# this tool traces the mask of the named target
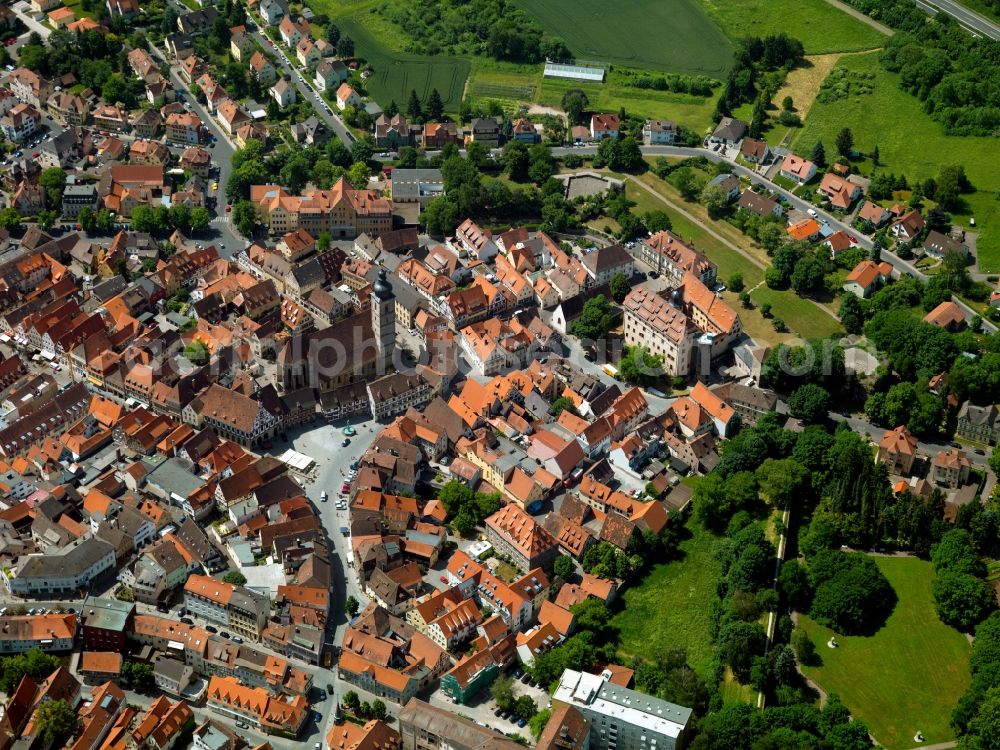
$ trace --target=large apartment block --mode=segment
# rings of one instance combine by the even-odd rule
[[[184,588],[184,596],[185,606],[195,615],[200,616],[229,628],[241,635],[255,640],[259,640],[270,610],[270,602],[266,596],[207,576],[191,575]]]
[[[692,713],[690,709],[621,686],[611,681],[611,673],[606,671],[598,675],[566,669],[552,698],[554,707],[565,705],[573,707],[590,722],[589,743],[585,746],[591,750],[674,750],[679,738],[686,728]]]

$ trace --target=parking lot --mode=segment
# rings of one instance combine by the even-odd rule
[[[463,705],[456,705],[446,693],[439,689],[434,691],[427,699],[429,703],[466,717],[476,722],[505,734],[517,733],[529,737],[527,726],[520,727],[515,717],[502,718],[496,715],[497,707],[490,694],[489,690],[485,690],[477,696],[474,703]],[[544,689],[526,684],[515,678],[513,685],[515,699],[523,695],[528,695],[534,700],[538,710],[542,710],[550,705],[550,697]]]

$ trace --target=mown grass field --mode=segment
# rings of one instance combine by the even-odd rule
[[[715,538],[692,519],[687,526],[692,536],[680,544],[684,557],[680,560],[655,566],[641,582],[625,592],[612,623],[620,632],[620,656],[625,664],[633,656],[645,657],[662,653],[672,645],[687,648],[689,663],[709,684],[714,683],[716,662],[709,629],[709,605],[715,595],[715,584],[721,569],[712,552]]]
[[[516,4],[536,20],[548,32],[563,39],[577,58],[616,65],[723,77],[731,61],[732,47],[729,40],[695,0],[628,0],[610,5],[602,0],[515,0]]]
[[[783,32],[802,41],[807,53],[814,54],[863,50],[879,47],[886,37],[873,28],[822,0],[696,0],[719,25],[727,36],[734,39],[752,35],[761,36]]]
[[[976,218],[978,237],[978,257],[980,269],[985,272],[1000,272],[1000,174],[995,167],[1000,161],[1000,139],[985,137],[945,136],[940,125],[924,112],[920,102],[897,87],[898,76],[883,70],[874,54],[844,56],[837,65],[852,71],[873,73],[873,93],[825,103],[815,101],[805,119],[805,125],[792,142],[792,149],[807,154],[817,140],[823,140],[829,151],[840,128],[851,127],[857,151],[868,154],[877,143],[880,154],[881,169],[906,175],[911,183],[935,176],[942,165],[963,164],[976,193],[964,196],[966,207],[952,217],[967,228],[969,216]]]
[[[931,563],[914,558],[877,558],[877,563],[894,588],[899,602],[883,628],[871,637],[836,636],[839,647],[831,650],[826,645],[833,632],[802,615],[798,624],[810,635],[823,662],[820,667],[804,667],[803,671],[826,691],[837,693],[854,715],[865,721],[876,740],[889,750],[900,750],[914,747],[913,736],[919,729],[928,745],[955,739],[949,723],[952,709],[969,683],[968,663],[970,645],[963,635],[940,622],[935,614],[931,593],[933,574]]]

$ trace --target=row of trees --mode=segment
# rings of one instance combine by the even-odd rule
[[[798,661],[808,662],[814,654],[812,643],[804,633],[793,638],[793,623],[787,614],[779,617],[772,646],[765,655],[766,636],[760,621],[764,613],[787,607],[809,611],[831,622],[853,622],[861,612],[891,600],[891,588],[886,592],[877,576],[871,576],[867,559],[850,559],[835,550],[822,550],[809,569],[794,562],[783,567],[778,592],[771,587],[776,549],[764,533],[764,521],[772,508],[795,507],[797,516],[811,511],[817,493],[805,462],[815,463],[814,452],[824,461],[827,450],[810,450],[808,434],[817,433],[832,438],[822,426],[812,426],[798,436],[781,428],[776,415],[768,415],[727,443],[720,465],[700,481],[693,496],[695,517],[713,533],[721,535],[714,548],[722,572],[710,610],[711,631],[720,668],[728,667],[736,678],[767,694],[767,708],[760,712],[740,702],[724,704],[717,697],[701,698],[695,693],[684,696],[700,711],[711,710],[699,723],[699,732],[690,747],[712,750],[735,747],[786,748],[832,747],[855,748],[872,747],[865,725],[853,720],[835,695],[829,696],[825,710],[816,709],[816,693],[806,685],[797,668]],[[636,671],[636,684],[645,685],[647,667]],[[679,684],[696,686],[690,676]]]
[[[364,187],[372,173],[369,165],[374,151],[374,143],[369,135],[356,140],[349,149],[340,139],[329,139],[326,143],[293,150],[285,149],[266,152],[264,144],[256,140],[250,140],[245,147],[236,151],[232,158],[232,172],[227,183],[227,195],[233,199],[248,198],[251,185],[278,182],[293,192],[300,192],[308,182],[322,189],[328,189],[343,176],[357,187]]]
[[[377,698],[370,703],[366,701],[362,702],[355,691],[351,690],[344,694],[343,701],[343,705],[359,717],[366,720],[374,719],[384,721],[387,717],[387,708],[385,703]]]
[[[391,3],[382,12],[386,18],[403,29],[409,38],[406,51],[429,55],[446,54],[473,54],[517,62],[536,63],[547,59],[568,60],[573,57],[563,41],[545,34],[536,22],[512,3],[507,1],[472,0],[468,3],[457,0],[418,0],[412,3]]]
[[[201,232],[208,229],[210,221],[210,215],[207,208],[200,206],[190,208],[182,204],[168,207],[160,205],[153,207],[145,205],[139,205],[134,208],[131,215],[131,226],[134,231],[157,233],[162,233],[178,230],[184,233],[193,232]],[[85,223],[80,219],[81,226]]]

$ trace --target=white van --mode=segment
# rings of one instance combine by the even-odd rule
[[[321,501],[326,502],[328,498],[328,494],[324,489],[321,493],[320,498],[321,496]]]

